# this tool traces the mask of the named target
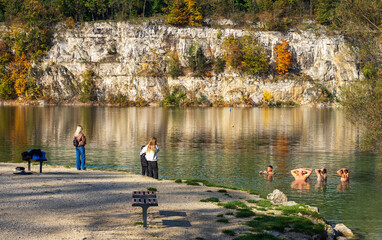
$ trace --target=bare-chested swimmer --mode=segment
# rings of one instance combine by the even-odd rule
[[[291,175],[292,174],[296,181],[306,181],[309,177],[311,174],[313,170],[312,169],[302,168],[298,168],[300,169],[295,169],[291,171]]]

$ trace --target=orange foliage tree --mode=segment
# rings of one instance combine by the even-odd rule
[[[187,25],[197,26],[200,25],[200,24],[203,19],[198,6],[196,4],[195,0],[175,0],[171,6],[169,8],[170,12],[167,17],[167,20],[169,24],[180,26]]]
[[[10,80],[15,84],[14,86],[17,96],[21,97],[26,93],[28,81],[28,74],[31,67],[31,65],[24,53],[19,57],[15,57],[14,62],[13,60],[9,66],[10,70]]]
[[[283,74],[284,76],[288,75],[289,72],[288,71],[289,68],[292,64],[292,55],[289,49],[289,41],[287,41],[283,39],[280,44],[277,44],[273,49],[276,53],[277,55],[275,61],[276,59],[276,70],[280,73],[278,74]]]

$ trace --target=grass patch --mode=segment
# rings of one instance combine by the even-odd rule
[[[215,197],[211,197],[209,198],[200,200],[200,202],[219,202],[219,199]]]
[[[64,166],[66,167],[64,168],[71,168],[73,166],[69,164],[68,164]]]
[[[213,192],[211,190],[207,190],[206,192]]]
[[[196,180],[186,180],[186,184],[189,185],[197,186],[201,186],[202,185],[198,183],[200,182]]]
[[[255,213],[248,209],[239,209],[236,213],[235,217],[236,216],[238,218],[246,218],[251,217],[256,215]]]
[[[258,202],[257,200],[245,200],[249,203],[250,203],[254,204]]]
[[[257,205],[257,206],[265,208],[269,208],[275,206],[268,200],[260,200],[256,203]]]
[[[175,183],[182,183],[182,179],[177,179],[176,178]]]
[[[134,226],[143,225],[143,222],[136,222],[135,221]]]
[[[226,230],[222,230],[222,234],[223,233],[230,236],[235,236],[235,232],[234,231],[229,229],[224,229]]]
[[[222,203],[218,203],[219,206],[223,206],[224,208],[231,209],[238,209],[236,208],[248,209],[248,206],[244,203],[240,201],[232,201],[230,202]]]
[[[157,189],[152,187],[147,188],[148,191],[157,191]]]
[[[216,216],[219,217],[217,218],[225,216],[222,214],[220,214]]]
[[[221,218],[217,219],[217,222],[224,223],[228,223],[229,222],[228,219],[224,218]]]
[[[228,212],[224,215],[234,215],[234,213],[232,212]]]
[[[223,189],[218,190],[219,193],[227,193],[227,191]]]
[[[261,233],[257,234],[246,234],[246,235],[235,238],[234,240],[280,240],[280,238],[278,238],[272,235],[265,233]]]
[[[267,211],[267,209],[265,208],[259,207],[254,208],[259,211]]]
[[[296,215],[299,213],[303,214],[304,215],[313,217],[318,218],[322,218],[319,213],[318,213],[307,208],[307,206],[300,204],[293,206],[281,206],[276,208],[276,210],[281,210],[283,215]]]
[[[245,223],[247,225],[252,228],[251,231],[258,232],[265,230],[269,231],[273,231],[284,232],[287,227],[291,232],[298,232],[313,235],[322,233],[324,230],[324,225],[320,224],[313,224],[310,220],[303,217],[291,216],[275,216],[259,215],[252,220]]]

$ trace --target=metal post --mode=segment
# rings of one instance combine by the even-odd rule
[[[40,161],[40,173],[42,173],[42,161]]]
[[[28,171],[30,171],[30,161],[28,161]]]
[[[143,214],[143,227],[146,228],[147,228],[147,211],[149,206],[145,205],[142,206]]]

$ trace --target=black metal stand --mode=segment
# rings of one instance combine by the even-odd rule
[[[143,227],[146,228],[147,228],[147,211],[150,206],[158,206],[158,202],[156,197],[156,193],[152,191],[134,191],[132,195],[132,206],[135,207],[141,207],[143,212]]]
[[[46,159],[43,159],[39,160],[28,160],[28,171],[31,171],[31,167],[30,164],[31,166],[31,161],[41,162],[40,163],[40,173],[42,173],[42,164],[44,161],[48,161]]]

